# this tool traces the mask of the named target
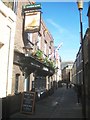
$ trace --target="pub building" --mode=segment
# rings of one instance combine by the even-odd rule
[[[53,38],[51,34],[48,30],[41,16],[42,12],[41,11],[41,4],[35,4],[27,0],[23,2],[20,0],[14,0],[13,2],[9,2],[8,0],[6,2],[2,0],[1,2],[0,0],[1,7],[2,5],[0,12],[1,20],[0,25],[2,26],[0,30],[1,33],[0,48],[1,57],[0,62],[0,66],[2,70],[0,74],[0,80],[4,79],[1,81],[2,91],[0,95],[1,99],[3,97],[14,95],[21,93],[25,91],[30,91],[35,88],[36,88],[37,91],[44,91],[50,89],[53,84],[54,78],[55,68],[54,49],[54,42]],[[31,27],[30,29],[30,25],[27,29],[27,26],[29,23],[30,20]],[[6,29],[6,36],[3,34],[5,29]],[[33,27],[34,24],[37,24],[36,28]],[[35,9],[33,10],[28,10],[30,9]],[[3,21],[8,21],[6,22],[2,22]],[[7,13],[8,10],[8,15]],[[3,58],[2,56],[3,53]]]
[[[38,97],[36,98],[44,97],[44,93],[52,94],[53,92],[52,88],[55,87],[56,78],[60,78],[56,76],[56,68],[55,64],[56,64],[54,53],[54,42],[53,38],[51,34],[48,30],[41,16],[42,13],[40,8],[40,4],[37,5],[36,2],[34,6],[34,4],[30,3],[30,0],[24,0],[24,3],[20,0],[14,0],[11,2],[7,0],[8,1],[1,0],[0,3],[1,7],[0,8],[0,20],[1,18],[0,24],[1,26],[0,31],[1,35],[0,44],[0,68],[2,68],[1,72],[0,73],[0,85],[1,83],[0,92],[0,101],[2,101],[2,108],[0,108],[2,112],[2,118],[7,118],[12,114],[20,111],[21,103],[22,96],[23,92],[34,91],[38,93],[37,95]],[[34,7],[35,11],[29,11],[28,7],[30,8]],[[29,25],[28,22],[31,22],[31,27],[29,26],[30,29],[28,31],[27,25]],[[34,24],[38,24],[34,30],[33,28]],[[61,66],[57,66],[58,69]],[[37,7],[38,9],[37,11],[36,9]]]
[[[34,10],[32,13],[27,12],[28,9],[24,8],[24,13],[22,13],[22,18],[19,16],[20,20],[22,19],[22,27],[20,24],[16,26],[19,31],[19,29],[21,30],[22,28],[22,33],[20,37],[22,36],[21,42],[17,42],[20,40],[16,39],[15,40],[15,46],[16,44],[14,51],[14,70],[13,74],[14,78],[13,82],[16,85],[12,84],[13,85],[12,89],[12,93],[13,93],[17,94],[18,92],[29,91],[33,90],[37,92],[39,92],[39,94],[44,92],[50,88],[52,87],[53,83],[53,77],[52,77],[55,72],[55,66],[54,55],[51,53],[54,53],[54,43],[53,39],[51,35],[47,29],[44,22],[40,15],[40,23],[39,27],[41,27],[34,30],[29,31],[26,24],[27,24],[27,17],[32,14],[34,14]],[[18,31],[16,31],[16,36],[18,36]],[[51,55],[50,59],[49,60],[49,55]],[[36,13],[38,11],[35,11],[35,15]],[[21,50],[20,52],[20,48],[22,48]],[[39,29],[41,30],[36,30]],[[22,41],[22,45],[21,43]]]

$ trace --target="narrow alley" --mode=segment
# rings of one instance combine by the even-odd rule
[[[82,118],[82,109],[81,104],[77,104],[77,96],[74,90],[74,88],[68,88],[67,90],[66,86],[62,86],[64,87],[59,88],[56,90],[55,91],[53,95],[49,96],[46,98],[37,102],[35,106],[35,110],[34,114],[30,115],[19,113],[13,114],[10,118],[10,119],[14,119],[17,118],[15,119],[26,118],[24,119],[31,118],[51,118],[49,119],[54,118]]]
[[[0,120],[18,120],[34,118],[46,118],[50,119],[55,118],[90,118],[90,1],[78,0],[69,2],[67,1],[55,1],[53,2],[49,0],[44,1],[34,0],[0,0],[0,46],[0,99]],[[78,103],[80,99],[77,99],[77,95],[82,100]]]

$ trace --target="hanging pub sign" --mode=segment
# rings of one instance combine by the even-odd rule
[[[24,11],[30,10],[34,10],[41,9],[41,4],[28,4],[23,6],[22,6]]]
[[[25,20],[24,24],[25,22],[24,27],[24,31],[27,32],[33,33],[34,32],[39,32],[40,30],[41,16],[41,11],[32,11],[30,12],[26,12],[25,15],[25,19],[23,20]]]

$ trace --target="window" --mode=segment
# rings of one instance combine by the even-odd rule
[[[14,1],[13,4],[13,9],[14,13],[18,14],[17,13],[17,9],[18,5],[18,0],[12,0]]]
[[[32,83],[32,91],[35,87],[35,84],[34,86],[35,82],[33,80]]]
[[[38,35],[38,41],[37,46],[40,50],[41,48],[41,37],[42,36]]]
[[[44,50],[45,55],[46,55],[47,47],[47,43],[45,41]]]
[[[18,1],[19,0],[11,0],[13,1],[7,0],[2,0],[2,1],[5,5],[13,10],[16,15],[17,13]]]
[[[20,74],[16,74],[15,79],[15,94],[19,93],[18,92],[18,88],[19,78]]]
[[[51,54],[51,47],[49,45],[49,54]]]
[[[28,33],[28,41],[32,42],[32,33]]]

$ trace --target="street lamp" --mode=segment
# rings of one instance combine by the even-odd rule
[[[79,12],[80,20],[80,39],[81,39],[80,43],[83,44],[83,31],[82,20],[82,16],[83,4],[83,0],[78,0],[77,3]]]
[[[85,86],[84,73],[84,48],[83,35],[83,31],[82,20],[82,16],[83,4],[83,0],[77,0],[78,10],[79,10],[80,22],[80,37],[81,41],[80,41],[82,53],[82,83],[83,81],[82,90],[82,94],[83,92],[82,97],[82,107],[84,118],[86,115],[86,106],[85,102],[86,104],[85,93]]]

